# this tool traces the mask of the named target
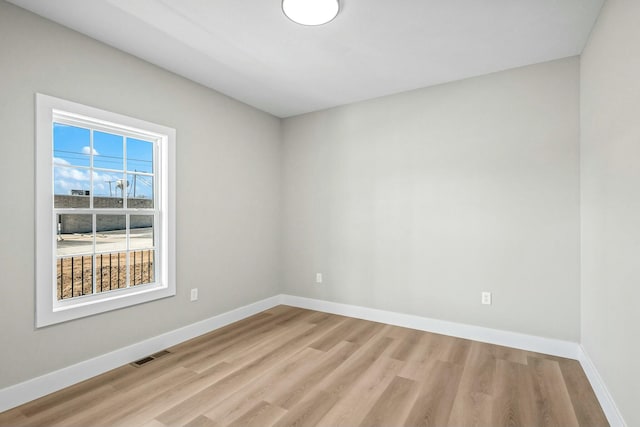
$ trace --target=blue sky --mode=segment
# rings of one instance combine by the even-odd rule
[[[134,182],[136,197],[152,198],[152,177],[136,175],[135,172],[153,173],[153,142],[130,138],[126,138],[126,153],[127,161],[125,166],[124,155],[125,138],[121,136],[98,131],[94,131],[93,153],[90,146],[90,131],[87,129],[54,123],[53,130],[54,148],[54,194],[70,195],[71,190],[91,190],[95,196],[121,196],[121,187],[125,187],[125,192],[130,197],[134,197]],[[93,156],[94,168],[93,172],[94,188],[90,189],[90,172],[89,168],[91,156]],[[128,188],[124,183],[128,181]]]

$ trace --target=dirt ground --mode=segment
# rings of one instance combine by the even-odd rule
[[[92,274],[93,268],[92,255],[59,258],[57,262],[57,294],[58,300],[73,297],[92,294]],[[96,292],[102,292],[127,287],[126,280],[126,252],[105,254],[96,254]],[[140,251],[130,252],[130,278],[132,286],[154,282],[154,250],[142,250]]]

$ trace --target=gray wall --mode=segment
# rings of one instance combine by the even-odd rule
[[[284,120],[280,120],[10,5],[0,0],[0,122],[3,132],[0,162],[0,223],[5,224],[0,252],[3,296],[0,300],[2,338],[0,387],[8,386],[116,349],[283,291],[295,294],[576,341],[580,332],[579,245],[579,62],[577,58],[551,62],[341,107]],[[178,296],[42,329],[34,330],[34,93],[38,91],[177,128],[177,246]],[[582,339],[632,426],[640,422],[632,410],[640,379],[635,361],[639,320],[632,302],[638,299],[639,266],[634,257],[640,238],[636,218],[640,210],[638,154],[639,60],[631,55],[640,40],[636,26],[640,4],[622,0],[609,0],[582,61],[582,156],[583,238]],[[482,306],[479,302],[481,290],[494,292],[494,305]],[[200,288],[200,302],[188,303],[189,288]],[[314,285],[315,272],[324,272],[325,284]]]
[[[192,323],[278,293],[279,257],[279,183],[280,123],[278,119],[6,3],[0,0],[0,121],[2,153],[0,157],[0,224],[13,226],[3,227],[0,260],[2,297],[0,301],[0,324],[8,326],[1,329],[0,387],[8,386]],[[177,296],[170,298],[45,328],[34,331],[34,100],[36,91],[177,128]],[[191,303],[188,297],[190,287],[199,287],[199,302]]]
[[[633,0],[607,0],[581,60],[581,103],[582,143],[581,147],[582,235],[582,342],[608,387],[629,426],[640,426],[640,412],[637,407],[640,396],[640,308],[640,49],[640,2]]]
[[[284,286],[287,293],[562,339],[579,340],[579,59],[570,58],[368,101],[283,120],[283,230]],[[493,291],[494,305],[480,305],[480,293]],[[316,271],[324,274],[324,284],[314,284]]]

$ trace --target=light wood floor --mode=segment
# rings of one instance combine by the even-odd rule
[[[366,321],[284,306],[272,309],[169,349],[167,353],[140,367],[127,365],[1,414],[0,425],[7,426],[135,426],[156,427],[186,425],[191,427],[222,426],[549,426],[608,426],[607,422],[581,367],[576,361]]]

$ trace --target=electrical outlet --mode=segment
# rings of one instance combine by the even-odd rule
[[[491,292],[482,292],[482,297],[481,301],[483,305],[491,305],[492,303],[492,296]]]
[[[316,273],[316,283],[319,284],[323,282],[323,280],[322,273]]]
[[[193,302],[198,300],[198,288],[193,288],[192,290],[191,288],[190,300]]]

